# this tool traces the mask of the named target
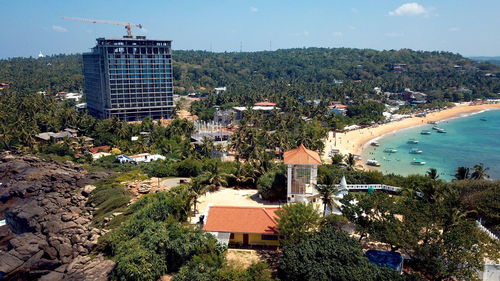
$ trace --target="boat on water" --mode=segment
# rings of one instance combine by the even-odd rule
[[[439,133],[447,133],[447,131],[441,128],[440,128],[436,131]]]
[[[480,118],[481,121],[487,121],[487,119],[485,118]]]
[[[437,124],[437,122],[435,121],[429,121],[426,123],[431,124]]]
[[[417,148],[414,148],[410,150],[409,153],[412,154],[422,154],[423,152],[423,151]]]
[[[375,141],[371,143],[371,146],[378,147],[381,145],[376,141]]]
[[[410,139],[406,142],[409,144],[418,144],[419,142],[419,141],[413,138]]]
[[[427,163],[424,160],[416,158],[415,157],[411,163],[413,165],[424,165]]]
[[[368,159],[366,164],[370,166],[378,167],[382,166],[378,163],[378,161],[374,159],[370,159],[369,161]]]
[[[437,126],[433,126],[432,128],[433,130],[437,130],[441,129],[441,128]]]
[[[388,148],[384,149],[384,152],[387,153],[396,153],[397,151],[397,149],[391,148]]]
[[[431,131],[427,130],[423,130],[419,133],[422,135],[430,135],[431,133]]]

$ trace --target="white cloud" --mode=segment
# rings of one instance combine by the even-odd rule
[[[452,27],[448,30],[452,32],[457,32],[461,30],[459,27]]]
[[[57,32],[66,32],[69,31],[65,28],[61,26],[56,25],[52,25],[52,30],[56,31]]]
[[[424,15],[428,15],[429,11],[428,9],[419,4],[415,2],[411,2],[413,3],[406,3],[397,8],[393,11],[389,11],[389,15],[394,16],[413,16]]]
[[[250,7],[250,11],[253,12],[258,12],[258,8],[254,7]]]
[[[333,36],[338,37],[343,36],[343,33],[338,31],[336,32],[335,33],[334,31]]]
[[[391,32],[383,34],[387,37],[392,37],[390,38],[398,37],[402,37],[405,35],[402,33]]]

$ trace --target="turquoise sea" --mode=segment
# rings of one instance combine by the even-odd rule
[[[462,166],[471,167],[478,163],[483,163],[485,167],[490,168],[487,172],[491,179],[500,180],[500,110],[490,110],[466,116],[450,119],[438,122],[437,126],[446,130],[447,134],[441,134],[431,129],[434,125],[426,124],[397,131],[383,136],[375,141],[381,143],[379,147],[368,146],[363,152],[363,161],[376,158],[382,167],[374,168],[385,173],[392,173],[404,175],[415,174],[425,174],[429,168],[437,168],[440,178],[448,181],[452,179],[457,167]],[[423,166],[411,165],[413,158],[421,159],[427,163]],[[422,150],[422,154],[410,154],[409,152],[413,147]],[[387,148],[395,148],[397,153],[386,153],[382,151]],[[409,144],[408,140],[413,138],[419,140],[419,144]],[[421,130],[431,130],[431,135],[420,135]]]

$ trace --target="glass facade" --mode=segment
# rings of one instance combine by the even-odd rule
[[[137,121],[149,116],[154,119],[170,118],[174,107],[173,100],[173,82],[171,48],[171,41],[146,40],[143,36],[136,39],[129,38],[119,39],[97,39],[97,44],[91,53],[84,54],[84,73],[85,81],[84,85],[89,113],[100,118],[108,118],[115,116],[124,121]]]

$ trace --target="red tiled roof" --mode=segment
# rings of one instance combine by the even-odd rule
[[[97,146],[99,147],[95,147],[89,148],[89,151],[93,154],[100,152],[109,152],[110,150],[110,146]]]
[[[302,143],[298,148],[291,150],[285,152],[283,156],[284,156],[284,163],[287,164],[299,164],[318,165],[322,164],[319,154],[317,152],[307,149]]]
[[[277,233],[275,229],[277,224],[275,211],[279,208],[251,207],[229,206],[211,206],[209,209],[206,221],[203,230],[208,231],[220,232],[241,233],[275,234]]]
[[[278,104],[269,102],[265,101],[267,102],[260,102],[253,104],[256,106],[275,106]]]

